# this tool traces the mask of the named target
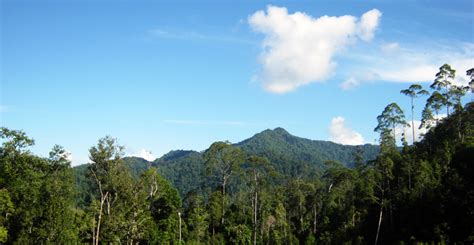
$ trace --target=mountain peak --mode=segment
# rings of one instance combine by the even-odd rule
[[[273,130],[276,134],[277,133],[283,135],[289,135],[289,132],[285,130],[285,129],[281,127],[278,127]]]

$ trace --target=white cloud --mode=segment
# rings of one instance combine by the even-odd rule
[[[348,145],[359,145],[364,144],[364,139],[361,134],[353,130],[349,127],[346,125],[345,120],[343,117],[339,116],[334,118],[333,118],[329,127],[329,140],[334,141],[332,142]]]
[[[316,18],[301,12],[289,14],[286,8],[273,6],[268,6],[266,12],[258,11],[249,17],[248,21],[253,30],[264,34],[263,49],[259,59],[263,69],[256,77],[262,84],[265,90],[275,93],[284,93],[292,91],[301,86],[316,82],[321,82],[331,76],[337,64],[334,60],[334,56],[359,38],[365,41],[371,40],[380,20],[381,12],[375,9],[369,11],[363,15],[360,21],[355,17],[348,15],[336,17],[324,16]]]
[[[360,82],[355,78],[354,77],[350,77],[350,78],[339,84],[339,87],[344,90],[349,90],[354,88],[358,86],[359,86]]]
[[[381,80],[387,81],[398,82],[416,83],[435,80],[433,79],[438,70],[438,67],[431,65],[417,65],[419,66],[401,68],[390,70],[379,70],[377,73]]]
[[[374,35],[374,31],[377,27],[379,25],[379,21],[382,14],[379,10],[375,9],[373,9],[363,14],[361,18],[360,23],[358,26],[358,34],[361,39],[365,41],[369,41],[373,39]]]
[[[144,149],[140,149],[140,150],[129,155],[142,158],[148,161],[152,161],[156,159],[156,158],[152,153],[151,151]]]
[[[358,75],[350,74],[348,79],[353,79],[357,80],[359,85],[366,82],[380,81],[384,82],[411,83],[432,83],[435,78],[435,74],[439,71],[439,67],[446,63],[451,65],[456,71],[456,76],[454,80],[454,84],[467,86],[468,80],[465,71],[474,67],[474,57],[471,56],[474,52],[474,45],[466,44],[453,45],[453,47],[445,47],[440,45],[436,48],[427,48],[423,47],[413,48],[407,48],[403,47],[398,43],[389,43],[381,46],[380,50],[370,53],[354,53],[349,55],[354,58],[353,62],[358,65],[350,68],[357,71]],[[342,89],[346,88],[341,85]]]
[[[412,126],[411,121],[407,122],[409,123],[410,127],[405,126],[405,127],[400,126],[395,129],[396,141],[398,145],[401,141],[402,137],[406,137],[405,138],[409,145],[413,143],[413,131],[411,127]],[[421,140],[423,138],[421,137],[425,132],[426,134],[426,130],[425,128],[419,129],[420,124],[421,126],[421,121],[417,120],[414,120],[415,136],[415,141],[417,142]]]

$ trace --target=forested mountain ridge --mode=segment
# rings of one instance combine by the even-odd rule
[[[377,155],[379,146],[367,144],[359,146],[345,145],[335,143],[330,141],[314,140],[299,137],[292,135],[283,128],[278,127],[273,130],[268,129],[257,134],[250,138],[239,143],[235,144],[248,154],[259,155],[267,157],[272,163],[279,164],[281,169],[285,169],[287,161],[295,163],[304,163],[311,167],[315,167],[320,169],[324,168],[324,162],[329,160],[340,162],[347,166],[353,166],[354,160],[354,154],[359,147],[363,152],[364,161],[373,160]],[[298,173],[291,173],[294,175],[300,174]]]
[[[346,166],[353,166],[354,162],[354,155],[357,149],[361,149],[364,157],[364,161],[374,160],[378,152],[378,146],[368,144],[359,146],[343,145],[328,141],[314,140],[299,137],[292,135],[283,128],[279,127],[272,130],[268,129],[256,134],[250,138],[244,140],[233,145],[243,150],[248,155],[256,155],[268,158],[275,169],[278,173],[292,177],[307,177],[311,175],[320,175],[325,168],[324,161],[336,161],[342,163]],[[186,150],[173,150],[151,162],[139,157],[123,157],[124,162],[134,176],[138,176],[147,169],[147,165],[157,167],[159,173],[166,179],[172,183],[174,187],[178,189],[181,195],[185,195],[188,191],[201,188],[205,177],[203,177],[205,161],[201,152]]]

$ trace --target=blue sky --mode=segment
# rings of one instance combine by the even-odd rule
[[[283,127],[293,134],[312,139],[331,140],[345,144],[373,143],[377,136],[373,131],[377,116],[388,103],[396,102],[408,112],[409,100],[398,93],[412,82],[423,82],[426,87],[433,80],[436,69],[447,62],[457,70],[456,83],[466,83],[465,70],[474,66],[474,9],[472,1],[338,1],[243,1],[232,4],[227,1],[54,1],[19,1],[1,0],[1,7],[0,115],[1,126],[24,130],[38,144],[31,150],[45,156],[54,144],[60,144],[71,152],[74,164],[87,162],[89,148],[105,135],[116,137],[130,155],[143,155],[150,150],[155,158],[173,149],[203,150],[216,140],[240,141],[268,128]],[[416,119],[425,99],[419,99]]]

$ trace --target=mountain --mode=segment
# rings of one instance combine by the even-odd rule
[[[354,154],[359,146],[363,151],[364,160],[366,161],[374,159],[378,152],[378,146],[368,144],[360,146],[343,145],[328,141],[310,140],[292,135],[282,128],[277,128],[273,130],[266,130],[248,139],[236,144],[239,147],[248,154],[258,155],[267,157],[275,166],[279,171],[293,176],[301,174],[298,168],[311,167],[318,169],[324,168],[324,162],[331,160],[340,162],[347,166],[353,166]]]
[[[292,135],[282,128],[276,128],[272,130],[269,129],[256,134],[252,137],[234,145],[241,148],[248,155],[258,155],[267,157],[273,165],[276,170],[283,175],[305,177],[312,176],[320,174],[324,168],[324,162],[331,160],[340,162],[347,166],[353,166],[353,156],[358,147],[362,148],[365,161],[374,159],[378,152],[378,146],[368,144],[360,146],[356,146],[343,145],[327,141],[311,140]],[[204,174],[204,160],[201,152],[180,150],[175,150],[166,154],[152,162],[149,162],[144,159],[135,157],[125,157],[124,160],[131,170],[134,175],[138,175],[142,171],[150,164],[158,168],[158,171],[176,187],[182,195],[191,190],[197,190],[202,186],[201,182],[205,180]]]
[[[303,138],[292,135],[282,128],[276,128],[272,130],[268,129],[256,134],[252,137],[235,144],[234,145],[241,148],[247,155],[255,155],[264,156],[268,158],[277,172],[285,176],[298,177],[302,178],[320,175],[324,167],[324,162],[330,160],[339,162],[347,166],[352,166],[354,155],[359,146],[362,150],[365,161],[374,159],[378,152],[378,146],[368,144],[360,146],[343,145],[327,141],[313,140]],[[202,184],[206,179],[204,175],[204,161],[202,152],[183,150],[174,150],[151,162],[139,157],[124,157],[123,160],[133,175],[137,177],[150,166],[156,167],[162,176],[171,182],[180,192],[183,195],[192,190],[200,191]],[[86,165],[76,166],[76,180],[81,187],[85,181]]]

